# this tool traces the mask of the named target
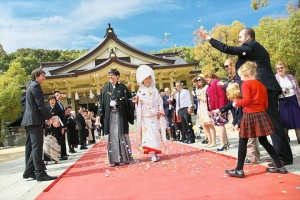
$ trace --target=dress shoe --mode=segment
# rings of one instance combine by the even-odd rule
[[[195,140],[193,139],[192,140],[188,140],[188,141],[184,143],[189,144],[195,143]]]
[[[284,174],[288,173],[288,172],[285,167],[278,168],[276,167],[270,167],[272,168],[268,168],[267,167],[266,172],[273,173],[277,173]]]
[[[36,179],[36,175],[34,174],[29,174],[31,175],[24,174],[23,177],[24,179],[33,178],[31,179]]]
[[[53,176],[45,175],[44,176],[38,177],[36,177],[36,180],[39,181],[47,181],[54,180],[58,177]]]
[[[208,139],[205,139],[200,143],[204,144],[208,144]]]
[[[69,159],[65,156],[64,156],[59,159],[61,160],[67,160]]]
[[[244,175],[244,171],[242,170],[238,170],[235,169],[231,170],[225,170],[225,171],[228,175],[232,177],[237,177],[242,178],[246,175]]]
[[[227,149],[228,147],[229,146],[225,145],[221,148],[218,148],[217,151],[223,151]]]

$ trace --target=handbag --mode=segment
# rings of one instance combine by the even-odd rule
[[[50,159],[55,161],[58,162],[60,161],[59,157],[61,153],[61,146],[57,143],[57,139],[53,136],[52,135],[48,135],[44,137],[44,143],[43,148],[44,152]]]

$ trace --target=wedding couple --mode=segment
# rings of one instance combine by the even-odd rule
[[[165,142],[166,140],[165,135],[166,125],[162,101],[158,91],[155,86],[155,78],[153,70],[149,66],[143,65],[138,68],[136,73],[137,81],[140,85],[139,89],[135,97],[132,98],[131,93],[125,85],[119,82],[120,72],[116,69],[109,70],[108,75],[110,83],[103,86],[99,99],[100,103],[98,108],[97,119],[98,123],[101,121],[107,144],[107,153],[109,165],[112,167],[119,165],[120,166],[134,162],[129,135],[129,123],[133,125],[134,123],[134,110],[136,110],[137,120],[137,147],[143,150],[145,154],[151,154],[151,160],[155,162],[159,160],[157,154],[161,153],[163,146],[161,140],[161,136]]]

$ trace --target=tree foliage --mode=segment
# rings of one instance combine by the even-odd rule
[[[1,47],[3,46],[0,46],[0,69],[4,71],[7,71],[12,61],[20,62],[22,68],[25,69],[26,74],[31,74],[32,70],[38,67],[40,62],[53,62],[68,61],[72,61],[74,60],[86,52],[88,50],[81,50],[83,51],[75,50],[53,50],[35,49],[23,48],[19,49],[15,52],[9,54],[3,53],[1,55]],[[3,50],[2,48],[3,52],[6,52]]]
[[[199,61],[200,60],[196,60],[195,57],[194,53],[194,49],[193,47],[185,46],[178,47],[174,46],[175,47],[167,48],[163,49],[158,52],[159,53],[169,53],[180,52],[180,54],[187,63],[195,63]]]
[[[300,56],[300,40],[299,36],[300,30],[300,13],[299,8],[298,11],[293,9],[291,16],[280,17],[276,19],[269,17],[262,18],[258,26],[254,28],[256,34],[256,38],[268,51],[270,55],[271,63],[275,68],[276,61],[283,61],[288,65],[288,69],[287,73],[290,73],[296,76],[297,79],[300,80]],[[273,67],[274,73],[275,69]]]
[[[258,10],[262,7],[267,7],[270,3],[270,1],[268,0],[251,0],[251,4],[250,5],[254,10]],[[299,10],[300,6],[300,0],[296,0],[289,2],[288,6],[289,5],[292,5],[293,8],[298,8]]]
[[[220,78],[227,77],[227,74],[223,67],[224,62],[230,55],[223,53],[212,47],[209,43],[204,40],[200,38],[196,37],[195,42],[196,45],[194,49],[195,57],[196,60],[199,60],[199,66],[203,74],[206,71],[211,71],[216,72],[216,75]],[[244,24],[238,21],[234,21],[231,25],[226,25],[218,24],[210,31],[210,35],[214,38],[230,46],[239,46],[238,39],[238,35],[241,30],[245,28]]]
[[[28,77],[25,72],[25,70],[21,68],[21,63],[17,62],[12,62],[7,72],[0,76],[0,127],[1,133],[0,138],[0,142],[2,142],[5,136],[2,131],[4,123],[10,121],[15,120],[16,116],[20,115],[20,114],[22,110],[20,102],[20,98],[22,93],[22,90],[20,90],[20,86],[24,84]]]

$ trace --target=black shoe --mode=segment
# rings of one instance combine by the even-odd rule
[[[64,156],[59,159],[61,160],[67,160],[69,159],[65,156]]]
[[[267,167],[266,172],[273,173],[277,173],[284,174],[288,173],[288,172],[285,167],[278,168],[276,167],[270,167],[272,168],[268,168]]]
[[[29,174],[31,175],[24,174],[23,177],[24,179],[33,178],[31,179],[36,179],[36,175],[34,174]]]
[[[220,150],[218,147],[217,151],[223,151],[229,147],[226,145],[224,145]]]
[[[187,141],[189,140],[185,140],[181,142],[186,143],[189,142]]]
[[[208,139],[206,139],[201,142],[203,144],[208,144]]]
[[[186,144],[190,144],[195,143],[195,140],[191,139],[193,140],[189,140],[187,143],[186,141]]]
[[[201,136],[197,136],[196,139],[201,139]]]
[[[36,180],[39,181],[47,181],[54,180],[58,177],[46,175],[41,177],[36,177]]]
[[[232,170],[225,170],[225,171],[228,175],[232,177],[236,177],[243,178],[244,176],[244,171],[242,170],[238,170],[234,169]]]

